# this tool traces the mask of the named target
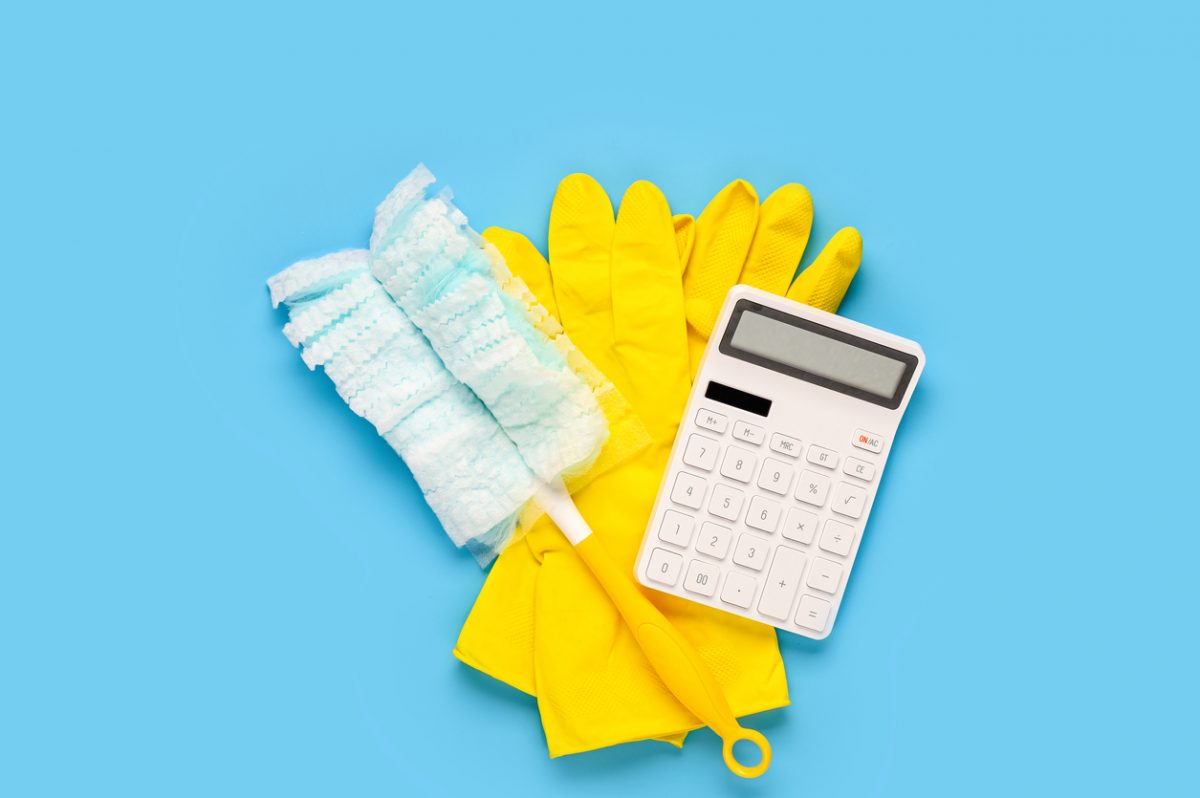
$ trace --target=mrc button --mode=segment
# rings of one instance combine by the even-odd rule
[[[883,440],[879,435],[861,429],[857,429],[854,434],[852,439],[852,443],[855,447],[875,453],[881,453],[883,446]]]

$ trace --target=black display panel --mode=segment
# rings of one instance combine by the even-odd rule
[[[754,414],[766,417],[771,409],[772,401],[711,380],[705,389],[705,397],[720,403],[735,407]]]

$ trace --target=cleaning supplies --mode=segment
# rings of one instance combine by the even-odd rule
[[[511,443],[494,463],[487,447],[473,447],[471,458],[488,474],[511,464],[514,449],[525,466],[513,480],[514,491],[500,498],[520,498],[531,481],[537,504],[553,518],[620,613],[657,674],[686,708],[723,737],[725,763],[740,776],[757,777],[770,765],[770,749],[763,735],[739,726],[717,683],[692,647],[618,567],[575,508],[561,480],[564,473],[588,465],[605,437],[600,405],[568,364],[564,348],[545,339],[531,321],[543,315],[504,298],[491,272],[499,263],[480,256],[485,251],[446,196],[430,197],[426,191],[433,177],[419,169],[387,198],[377,214],[369,265],[429,341],[441,362],[487,406],[492,422]],[[413,392],[404,382],[405,361],[390,358],[411,349],[411,329],[395,322],[395,314],[380,311],[377,292],[359,278],[360,255],[345,255],[346,267],[303,264],[272,280],[272,296],[293,308],[288,338],[312,354],[305,362],[326,365],[345,400],[389,436],[388,422],[427,413],[447,427],[458,423],[456,413],[466,408],[422,369],[419,388],[432,381],[439,389]],[[453,473],[442,483],[442,472],[417,477],[427,495],[435,483],[438,500],[446,503],[454,492]],[[763,754],[757,766],[744,766],[732,755],[735,742],[752,741]],[[473,544],[494,547],[497,529],[508,529],[506,519],[485,531],[468,527]],[[418,442],[404,436],[394,445],[402,454],[419,450]],[[468,475],[463,486],[472,492],[478,487],[478,478]],[[481,438],[485,443],[497,439],[490,432]],[[403,340],[400,349],[391,348],[392,340]]]
[[[531,311],[532,295],[527,303],[503,292],[492,271],[499,271],[505,284],[513,282],[502,264],[490,257],[481,240],[466,227],[466,219],[451,203],[447,193],[425,197],[435,178],[423,165],[402,181],[380,205],[371,239],[371,271],[428,340],[449,371],[480,398],[539,479],[548,483],[591,463],[607,435],[603,415],[591,390],[567,364],[565,335],[550,339],[534,328],[531,319],[546,315]]]
[[[550,214],[549,263],[524,236],[498,228],[485,231],[510,266],[558,318],[574,342],[627,396],[655,439],[652,447],[600,474],[574,500],[622,568],[630,572],[690,386],[689,351],[701,353],[710,328],[703,325],[708,305],[741,281],[834,311],[855,273],[861,253],[861,240],[852,228],[839,232],[808,269],[792,281],[811,228],[812,206],[808,192],[795,184],[782,187],[760,205],[751,185],[737,180],[717,195],[698,219],[671,217],[664,197],[649,183],[636,183],[625,195],[615,222],[611,203],[601,187],[586,175],[572,175],[561,182]],[[585,565],[551,525],[542,521],[499,557],[464,626],[454,653],[465,662],[536,697],[552,757],[633,740],[657,738],[676,743],[698,724],[656,678],[608,597],[588,577]],[[773,629],[658,593],[651,598],[694,645],[721,685],[738,716],[788,704],[787,685]]]

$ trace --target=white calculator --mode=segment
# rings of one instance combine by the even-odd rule
[[[637,579],[647,587],[712,606],[817,640],[831,631],[898,425],[924,365],[924,352],[916,343],[748,286],[738,285],[729,292],[698,371],[636,564]]]

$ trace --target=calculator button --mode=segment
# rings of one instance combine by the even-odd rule
[[[798,625],[819,633],[825,631],[831,607],[829,602],[811,595],[803,595],[800,601],[795,621]]]
[[[830,480],[825,476],[805,469],[800,475],[795,495],[798,500],[818,507],[824,504],[830,485]]]
[[[761,445],[765,439],[765,433],[763,428],[749,424],[743,421],[735,421],[733,428],[733,437],[756,445]]]
[[[652,553],[647,568],[647,576],[652,580],[670,586],[674,586],[678,580],[682,569],[683,558],[678,554],[657,547]]]
[[[699,509],[702,505],[705,488],[704,480],[694,475],[681,471],[677,476],[671,494],[671,500],[675,503],[694,509]]]
[[[764,489],[780,495],[786,495],[790,487],[794,471],[783,462],[769,458],[767,458],[759,475],[758,486]]]
[[[825,523],[819,545],[821,549],[838,555],[845,556],[849,554],[855,535],[855,528],[833,519],[829,519]]]
[[[748,610],[751,605],[757,585],[754,578],[739,572],[734,571],[727,573],[721,594],[722,601]]]
[[[876,469],[874,465],[859,459],[848,456],[843,467],[843,472],[848,475],[862,479],[866,481],[871,481],[875,475]]]
[[[697,560],[691,560],[682,586],[688,591],[709,597],[713,596],[715,592],[720,573],[718,568],[714,565]]]
[[[658,534],[659,539],[671,544],[685,548],[690,544],[693,533],[695,522],[693,518],[682,513],[672,510],[666,510],[660,523]]]
[[[800,583],[805,560],[804,554],[798,550],[779,545],[776,550],[758,606],[759,611],[765,615],[781,620],[787,620]]]
[[[765,566],[770,548],[770,542],[758,536],[746,533],[739,536],[733,557],[733,562],[755,570],[760,570]]]
[[[814,445],[810,445],[807,450],[806,459],[809,463],[828,468],[836,468],[839,458],[837,454],[831,450]]]
[[[715,465],[720,446],[717,442],[700,435],[694,434],[689,437],[683,456],[684,463],[704,471],[711,471]]]
[[[697,413],[696,420],[696,424],[701,427],[712,431],[718,434],[722,434],[726,431],[728,424],[726,416],[704,409],[700,409]]]
[[[732,538],[732,532],[729,528],[710,522],[704,522],[701,527],[695,546],[696,551],[719,560],[724,559],[728,552]]]
[[[714,488],[708,507],[709,513],[730,521],[736,521],[740,514],[744,500],[744,493],[725,485],[717,484]]]
[[[857,429],[852,438],[852,443],[855,447],[875,453],[881,453],[883,446],[883,441],[881,437],[875,434],[861,429]]]
[[[867,499],[867,491],[860,487],[842,481],[836,488],[832,504],[832,510],[839,514],[857,519],[862,515]]]
[[[811,544],[818,524],[818,516],[811,512],[793,507],[788,510],[782,532],[783,537],[805,544]]]
[[[807,578],[808,586],[827,593],[832,594],[836,592],[840,584],[843,571],[842,566],[829,560],[817,557],[814,561]]]
[[[782,511],[781,505],[758,496],[754,496],[751,500],[746,518],[746,525],[773,534],[778,527]]]
[[[756,463],[756,457],[747,450],[731,446],[727,450],[721,466],[721,474],[731,479],[746,483],[750,482]]]
[[[774,433],[771,438],[770,443],[770,448],[774,451],[794,458],[799,456],[801,447],[799,440],[778,433]]]

